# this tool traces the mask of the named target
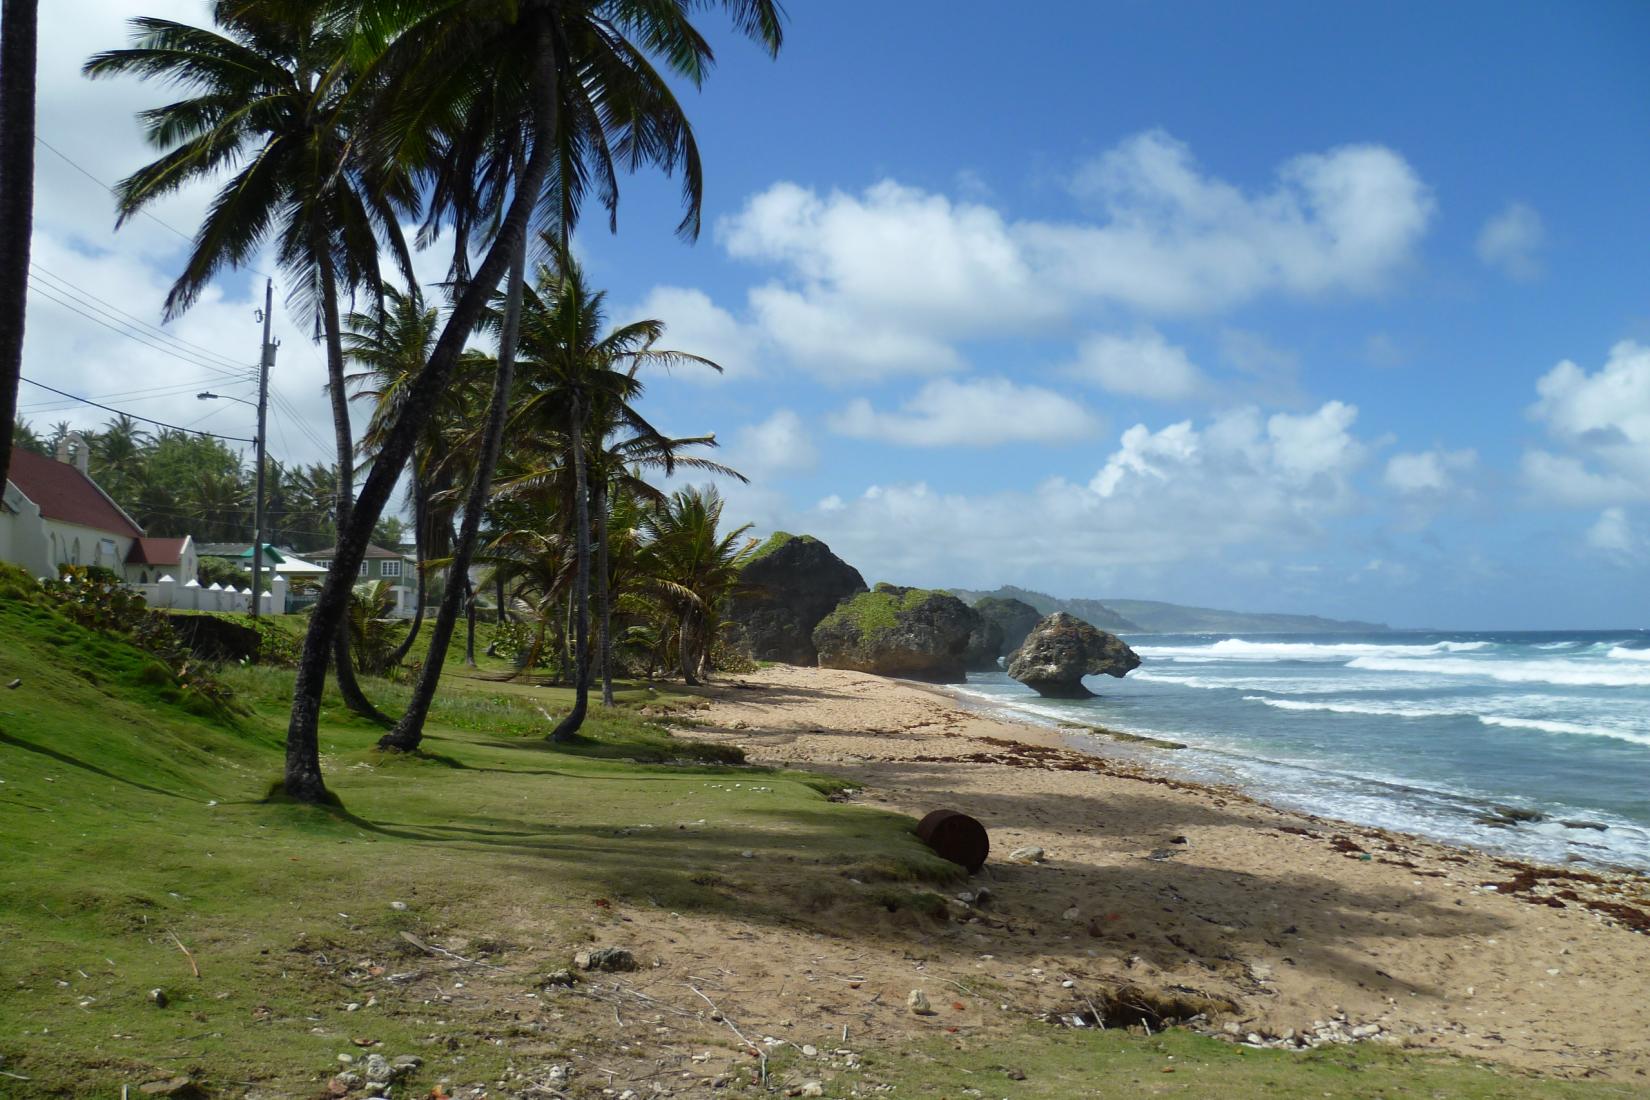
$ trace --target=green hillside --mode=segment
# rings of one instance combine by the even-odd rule
[[[952,590],[954,594],[971,603],[985,597],[1015,598],[1032,606],[1045,615],[1062,610],[1112,633],[1360,633],[1384,632],[1391,629],[1384,624],[1330,619],[1317,616],[1220,610],[1154,601],[1115,599],[1062,598],[1009,585],[990,591]]]

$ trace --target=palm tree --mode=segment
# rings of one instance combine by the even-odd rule
[[[410,282],[411,265],[395,211],[416,201],[405,177],[384,176],[369,188],[350,152],[358,122],[344,35],[327,15],[331,0],[256,5],[242,0],[219,0],[212,14],[222,33],[154,17],[133,19],[134,47],[100,53],[87,62],[84,72],[94,78],[129,74],[182,85],[196,94],[141,114],[148,140],[164,154],[117,185],[118,225],[166,195],[245,163],[218,192],[198,233],[183,271],[168,293],[163,311],[169,320],[188,308],[223,267],[242,267],[272,235],[279,264],[294,280],[293,297],[314,313],[324,336],[338,469],[336,514],[340,528],[347,526],[353,502],[353,442],[345,390],[338,298],[341,288],[378,288],[380,243],[388,245]],[[333,653],[341,692],[353,711],[389,723],[358,689],[348,655],[348,632],[335,629]]]
[[[359,448],[370,463],[402,408],[409,385],[427,363],[439,329],[439,310],[426,306],[416,286],[406,292],[387,285],[380,300],[366,311],[353,313],[347,319],[344,340],[347,359],[362,369],[345,380],[357,388],[351,399],[370,399],[373,409]],[[463,388],[453,387],[444,397],[445,408],[428,422],[409,460],[410,494],[413,511],[415,555],[418,559],[417,603],[412,624],[390,663],[399,664],[410,650],[422,626],[427,593],[427,560],[444,553],[444,541],[436,535],[450,521],[432,515],[432,496],[447,488],[461,452],[443,447],[442,429],[463,416],[466,395]]]
[[[466,579],[507,414],[525,272],[528,222],[541,204],[550,214],[556,238],[565,245],[592,182],[614,225],[618,198],[617,167],[682,169],[685,214],[678,230],[692,238],[699,229],[702,183],[697,147],[683,111],[649,55],[658,56],[677,75],[699,84],[714,55],[688,18],[693,6],[637,0],[563,4],[532,0],[521,4],[440,5],[386,50],[384,87],[390,108],[393,156],[400,162],[421,165],[432,190],[425,226],[428,231],[448,220],[454,231],[454,279],[468,282],[467,245],[476,227],[503,222],[475,281],[494,288],[507,261],[509,267],[497,374],[476,474],[466,501],[452,573]],[[434,625],[431,652],[402,721],[380,744],[386,748],[415,748],[436,685],[457,609],[457,594],[450,584]],[[740,31],[776,52],[781,40],[778,0],[721,0]],[[428,373],[439,379],[451,368],[439,342]],[[467,316],[462,296],[451,319],[474,323],[480,303]],[[295,699],[294,729],[301,715],[312,725],[313,707]],[[437,386],[408,408],[426,415]],[[410,450],[413,426],[391,441]]]
[[[32,231],[37,57],[38,45],[38,0],[5,0],[0,7],[0,490],[5,486],[16,423],[16,400],[21,370],[27,298],[27,282]]]
[[[725,534],[718,532],[725,503],[713,487],[684,489],[673,493],[664,506],[652,510],[645,518],[647,577],[658,601],[672,616],[679,667],[686,683],[696,685],[707,666],[712,644],[721,627],[720,611],[727,598],[738,588],[740,571],[757,545],[747,538],[743,546],[736,545],[750,529],[749,523]]]

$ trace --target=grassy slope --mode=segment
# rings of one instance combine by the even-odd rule
[[[475,681],[453,682],[433,713],[429,756],[386,760],[369,750],[377,732],[328,706],[322,733],[329,779],[347,809],[336,814],[265,799],[280,762],[279,721],[290,676],[260,669],[230,672],[249,713],[230,720],[185,712],[167,680],[142,654],[0,595],[0,684],[21,676],[21,688],[0,695],[0,1073],[0,1096],[118,1096],[119,1086],[184,1073],[236,1095],[254,1083],[269,1095],[314,1095],[337,1052],[366,1027],[387,1051],[425,1051],[433,1022],[465,1037],[456,1050],[432,1052],[414,1096],[442,1073],[489,1081],[512,1051],[483,1040],[494,1021],[431,1020],[431,1008],[387,1000],[367,1017],[350,1015],[352,959],[372,958],[408,969],[422,961],[398,933],[433,939],[458,922],[472,928],[536,903],[553,930],[602,898],[666,910],[724,912],[755,922],[791,923],[815,893],[863,893],[867,905],[924,897],[912,880],[950,874],[912,840],[905,819],[825,799],[809,776],[732,769],[629,712],[594,723],[591,739],[566,751],[548,748],[538,708],[565,705],[565,693]],[[1150,1042],[1014,1023],[992,1038],[867,1054],[865,1071],[899,1083],[897,1095],[933,1096],[976,1085],[992,1096],[1073,1096],[1107,1088],[1193,1084],[1193,1095],[1270,1096],[1599,1095],[1566,1086],[1516,1082],[1456,1063],[1406,1060],[1379,1050],[1306,1057],[1240,1050],[1184,1034]],[[379,682],[372,690],[391,707],[401,689]],[[657,698],[646,688],[624,692],[631,705]],[[1026,1082],[1005,1079],[1002,1065],[1025,1068]],[[166,1008],[148,1002],[151,988],[167,991]],[[180,942],[201,966],[197,980]],[[1177,1075],[1160,1074],[1172,1053]]]

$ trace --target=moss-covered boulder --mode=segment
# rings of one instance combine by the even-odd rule
[[[820,622],[812,634],[820,666],[934,682],[953,683],[966,681],[966,657],[971,637],[982,621],[963,601],[945,592],[878,584],[875,589],[845,602]]]
[[[844,600],[868,589],[859,571],[832,553],[825,543],[811,536],[777,532],[758,549],[742,570],[742,588],[729,603],[725,614],[730,623],[729,636],[734,645],[755,659],[811,666],[819,662],[812,635],[818,623]]]
[[[1083,676],[1103,674],[1121,678],[1140,664],[1140,658],[1120,639],[1064,612],[1058,612],[1041,620],[1010,659],[1008,665],[1008,674],[1048,698],[1086,698],[1093,694],[1082,683]]]
[[[1001,635],[998,649],[991,655],[994,664],[996,658],[1010,654],[1019,648],[1031,631],[1041,620],[1043,616],[1035,607],[1018,599],[986,596],[976,601],[972,607],[982,619],[997,626]]]

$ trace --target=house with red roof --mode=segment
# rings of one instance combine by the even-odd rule
[[[88,474],[88,448],[82,438],[72,434],[61,443],[57,460],[13,447],[0,510],[0,558],[21,566],[37,577],[55,577],[61,565],[100,566],[121,574],[134,547],[143,537],[143,530]]]

